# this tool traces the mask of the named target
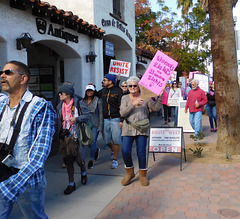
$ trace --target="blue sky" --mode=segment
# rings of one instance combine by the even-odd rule
[[[177,0],[165,0],[165,5],[169,7],[170,9],[171,7],[171,10],[175,12],[181,16],[181,9],[177,9]],[[237,16],[237,20],[236,29],[239,30],[240,30],[240,15],[239,17],[240,13],[240,0],[239,0],[235,8],[233,8],[233,15],[236,16]],[[151,7],[153,11],[158,11],[159,9],[159,7],[157,3],[157,0],[149,0],[150,4],[151,2]],[[196,3],[196,0],[195,1]]]
[[[172,9],[172,11],[177,12],[181,10],[179,9],[177,9],[177,0],[165,0],[165,5]],[[157,3],[157,0],[149,0],[150,4],[151,2],[151,6],[153,10],[154,11],[158,11],[159,7]]]

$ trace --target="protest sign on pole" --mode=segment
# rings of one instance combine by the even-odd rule
[[[186,76],[181,76],[183,77],[179,77],[179,83],[180,81],[182,83],[182,87],[184,88],[188,87],[186,86],[187,82],[186,84],[187,79],[186,81]]]
[[[180,98],[168,98],[168,105],[171,106],[178,106]],[[182,97],[181,98],[182,100]]]
[[[208,75],[200,74],[194,74],[194,79],[199,81],[199,87],[203,90],[208,93],[209,91],[209,77]]]
[[[171,81],[177,80],[177,71],[173,71],[173,72],[170,78]]]
[[[131,64],[131,63],[123,61],[115,60],[111,59],[110,67],[109,68],[109,72],[110,74],[119,75],[119,74],[124,77],[129,77],[130,70]]]
[[[189,79],[193,79],[195,73],[199,73],[199,71],[192,71],[194,72],[189,72]]]
[[[145,94],[146,90],[141,88],[143,87],[152,92],[152,97],[157,96],[160,94],[168,80],[171,76],[178,64],[178,62],[177,62],[165,54],[160,51],[158,51],[155,55],[152,61],[141,79],[139,83],[139,84],[143,86],[140,86],[141,92],[141,96],[144,100],[145,98]]]

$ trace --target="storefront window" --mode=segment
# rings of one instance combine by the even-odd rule
[[[113,14],[119,18],[121,19],[121,7],[120,0],[113,0]]]

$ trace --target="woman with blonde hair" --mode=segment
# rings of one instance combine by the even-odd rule
[[[125,164],[126,174],[121,183],[125,186],[129,184],[131,180],[135,177],[134,169],[131,152],[132,152],[132,146],[135,139],[139,166],[139,179],[142,186],[148,186],[149,182],[146,176],[147,174],[146,152],[147,140],[148,136],[149,128],[142,130],[136,129],[133,125],[135,122],[143,120],[148,119],[150,110],[154,111],[158,111],[160,108],[161,100],[159,95],[155,103],[151,98],[146,99],[142,99],[139,90],[139,85],[140,78],[132,76],[127,80],[128,88],[130,93],[122,97],[120,109],[120,114],[124,119],[122,129],[122,138],[123,140],[122,145],[122,149],[123,159]]]
[[[129,94],[128,86],[127,81],[123,81],[121,84],[121,88],[123,92],[123,95],[128,94]]]

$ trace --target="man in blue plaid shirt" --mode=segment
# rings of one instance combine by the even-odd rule
[[[21,129],[14,147],[13,156],[15,159],[15,163],[11,165],[19,171],[4,181],[0,182],[0,218],[2,219],[9,218],[13,205],[15,202],[19,205],[22,212],[26,218],[48,218],[44,210],[44,201],[46,182],[44,168],[44,164],[50,152],[52,142],[52,138],[55,131],[54,126],[55,116],[56,118],[55,112],[51,104],[42,98],[33,95],[28,89],[28,84],[30,77],[30,72],[28,67],[23,63],[16,61],[10,61],[4,66],[3,71],[0,71],[2,89],[9,93],[9,97],[0,100],[0,113],[1,117],[0,126],[0,143],[4,143],[9,144],[13,133],[13,129],[22,108],[25,102],[30,102],[24,115],[21,126]],[[14,123],[12,122],[15,114],[16,116]]]

